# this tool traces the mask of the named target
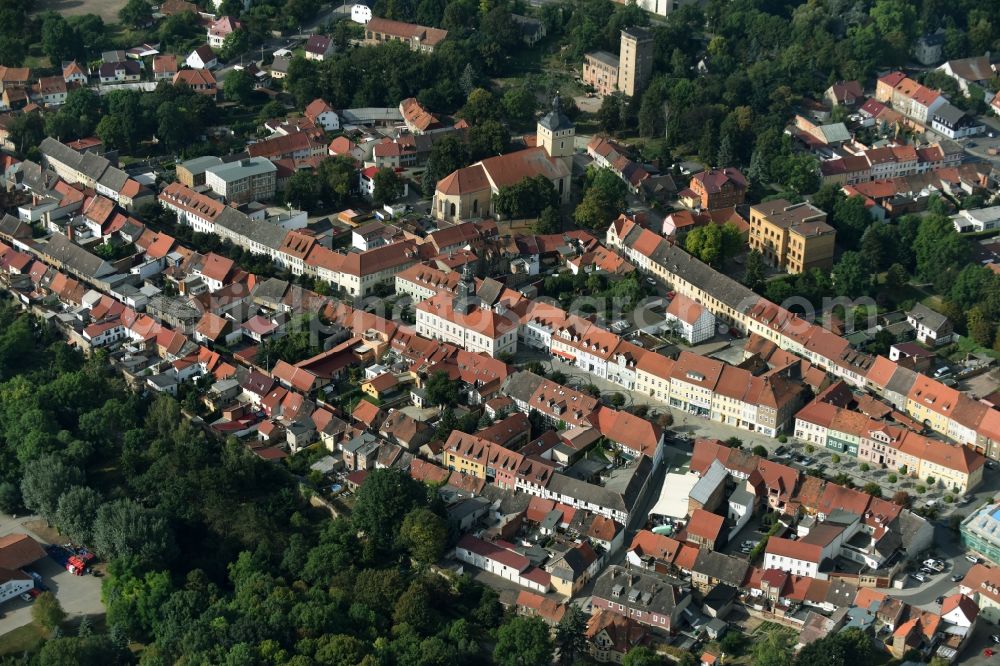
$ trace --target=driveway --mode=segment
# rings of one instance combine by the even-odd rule
[[[55,595],[70,618],[86,615],[94,616],[103,614],[105,610],[101,601],[101,579],[91,575],[75,576],[59,566],[53,559],[46,557],[29,567],[41,575],[44,583]],[[31,603],[15,598],[0,605],[4,615],[0,620],[0,637],[12,630],[30,623],[31,619],[30,609]],[[14,517],[0,512],[0,537],[12,533],[27,533],[44,545],[49,542],[26,525],[39,520],[39,516],[22,516]]]

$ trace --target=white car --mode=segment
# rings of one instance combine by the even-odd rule
[[[968,553],[965,557],[966,560],[974,564],[978,564],[980,559],[976,556],[969,554]]]

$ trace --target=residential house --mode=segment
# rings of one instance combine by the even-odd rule
[[[242,22],[230,16],[225,15],[216,19],[209,24],[207,35],[208,46],[218,49],[224,46],[226,38],[234,32],[243,29]]]
[[[709,310],[685,296],[678,294],[670,303],[665,312],[666,323],[665,328],[683,339],[692,345],[698,344],[714,337],[715,333],[715,317]]]
[[[430,27],[396,21],[374,16],[365,26],[364,44],[371,46],[393,41],[401,42],[407,45],[412,51],[431,52],[447,37],[448,31]]]
[[[743,203],[748,185],[745,177],[739,170],[729,167],[721,169],[713,169],[699,173],[693,176],[689,184],[690,191],[689,200],[691,207],[699,206],[704,210],[712,210],[737,206]]]
[[[657,627],[669,633],[674,633],[680,628],[682,612],[691,604],[691,593],[680,581],[647,571],[636,569],[628,569],[614,565],[607,568],[597,580],[593,588],[592,601],[595,612],[610,611],[644,625]]]
[[[189,67],[196,70],[207,69],[212,69],[216,67],[218,63],[217,57],[209,45],[201,45],[192,51],[186,59],[185,64]]]
[[[917,303],[907,314],[907,321],[915,330],[917,340],[922,343],[934,347],[940,346],[952,342],[953,328],[949,318],[929,308],[921,303]]]
[[[323,61],[335,51],[333,40],[329,36],[315,34],[309,36],[304,47],[305,60]]]
[[[67,84],[72,84],[86,86],[89,82],[89,76],[87,71],[75,61],[71,61],[63,66],[63,71],[62,75],[64,80]]]
[[[610,611],[602,610],[589,617],[585,634],[590,657],[599,663],[622,663],[625,654],[631,650],[644,644],[648,639],[647,630],[640,624],[626,617]]]
[[[317,98],[310,103],[304,110],[304,115],[317,126],[328,132],[332,132],[340,129],[340,122],[337,114],[322,98]]]
[[[155,81],[168,80],[172,81],[179,70],[177,62],[177,56],[172,54],[154,56],[152,66],[153,73]]]
[[[551,575],[542,569],[533,566],[528,558],[514,550],[512,546],[501,541],[490,543],[467,533],[456,545],[454,553],[456,559],[506,579],[529,589],[544,594],[551,589]]]
[[[118,62],[108,62],[102,63],[98,69],[98,77],[101,84],[106,84],[128,82],[135,82],[140,80],[142,67],[139,62],[132,60],[125,60]]]

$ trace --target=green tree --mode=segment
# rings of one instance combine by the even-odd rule
[[[425,491],[423,486],[404,472],[394,468],[373,470],[359,490],[351,519],[356,529],[364,533],[365,537],[380,550],[387,552],[399,541],[397,537],[405,517],[411,510],[425,503]]]
[[[787,631],[777,630],[769,632],[762,640],[756,640],[752,653],[754,666],[790,666],[793,662],[793,655],[790,635]]]
[[[250,47],[250,34],[245,30],[240,29],[234,31],[227,35],[223,42],[219,55],[225,61],[230,61],[248,51]]]
[[[471,91],[465,104],[459,111],[457,115],[473,126],[489,121],[496,121],[500,120],[499,112],[500,106],[494,95],[488,90],[481,88],[476,88]]]
[[[35,600],[31,609],[32,620],[50,634],[55,630],[60,627],[65,620],[66,614],[57,598],[51,591],[44,591]]]
[[[759,290],[762,286],[764,282],[766,269],[764,263],[763,258],[760,252],[756,250],[751,250],[747,255],[745,263],[745,268],[743,282],[746,286],[755,291]]]
[[[541,214],[532,227],[535,234],[550,234],[562,232],[562,222],[558,207],[550,206],[542,210]]]
[[[900,263],[893,263],[889,268],[886,273],[885,283],[888,288],[893,289],[898,289],[905,285],[909,280],[909,276],[905,268]]]
[[[534,119],[534,115],[537,109],[537,103],[534,93],[525,86],[519,85],[510,88],[504,92],[502,99],[502,106],[508,121],[516,127],[528,127]]]
[[[21,495],[18,486],[8,481],[4,481],[0,483],[0,512],[11,514],[17,513],[21,506]]]
[[[843,296],[856,297],[866,295],[870,289],[871,277],[868,266],[859,252],[845,252],[834,266],[831,275],[837,294]]]
[[[321,196],[327,207],[338,208],[342,207],[348,200],[356,178],[356,173],[353,159],[348,156],[336,156],[322,160],[316,171]]]
[[[381,168],[375,174],[373,179],[374,183],[374,188],[372,196],[373,202],[377,205],[381,205],[395,201],[403,195],[404,186],[398,174],[393,170],[389,168]]]
[[[603,96],[604,97],[597,113],[597,120],[599,125],[604,132],[613,133],[619,130],[622,126],[622,107],[626,103],[622,94],[618,92]]]
[[[871,217],[866,208],[863,197],[857,196],[850,197],[838,197],[835,201],[831,218],[831,223],[836,229],[838,234],[837,241],[850,250],[858,248],[863,235],[872,222]]]
[[[430,403],[439,406],[453,406],[458,403],[460,396],[459,384],[451,380],[446,372],[442,371],[437,371],[430,376],[426,382],[425,387]]]
[[[167,561],[172,557],[174,548],[173,534],[167,521],[161,516],[130,499],[119,499],[102,505],[98,511],[93,526],[93,545],[96,552],[103,557],[112,558],[138,566]]]
[[[437,182],[454,171],[467,166],[470,162],[468,150],[457,134],[449,134],[434,143],[429,154],[426,168],[423,179],[423,189],[429,191],[433,189]]]
[[[670,663],[650,648],[643,646],[631,648],[625,655],[622,660],[622,666],[665,666]]]
[[[130,129],[124,119],[115,115],[105,115],[101,119],[96,128],[95,133],[107,147],[125,150],[131,148],[132,142]]]
[[[474,161],[505,153],[508,149],[510,141],[510,134],[506,127],[496,120],[487,120],[475,125],[468,130],[468,143],[469,159]]]
[[[494,207],[498,215],[510,218],[522,219],[527,218],[537,218],[545,208],[555,208],[559,202],[559,196],[551,182],[543,174],[532,177],[527,177],[512,186],[502,186],[494,198]]]
[[[497,639],[493,654],[494,660],[501,666],[548,666],[552,660],[553,647],[548,628],[544,621],[537,617],[514,616],[502,624],[497,632]]]
[[[577,605],[571,603],[567,605],[566,611],[556,627],[555,638],[555,645],[559,651],[560,663],[573,664],[576,657],[586,652],[587,644],[586,634],[587,622],[587,617]]]
[[[970,251],[968,241],[957,233],[950,219],[945,215],[932,214],[926,216],[921,220],[913,246],[916,257],[916,275],[921,279],[932,283],[937,290],[946,291],[950,289],[959,271],[967,264]]]
[[[16,150],[22,156],[26,156],[38,146],[45,137],[45,123],[41,114],[37,113],[22,113],[14,117],[10,125],[9,133]]]
[[[626,186],[612,170],[605,168],[596,169],[590,168],[587,174],[588,185],[581,203],[577,207],[574,213],[574,218],[578,224],[586,228],[595,229],[605,226],[611,222],[625,206]]]
[[[320,184],[315,173],[307,171],[298,171],[288,179],[285,192],[285,200],[300,209],[308,211],[316,208],[320,194]]]
[[[145,0],[129,0],[119,11],[118,15],[120,20],[126,25],[133,28],[140,28],[145,26],[152,21],[152,9],[150,4]]]
[[[63,16],[54,12],[49,12],[43,17],[41,33],[41,43],[43,52],[47,55],[55,66],[59,66],[62,61],[73,58],[80,49],[77,34]]]
[[[447,542],[448,532],[447,525],[438,515],[426,508],[418,507],[409,512],[404,519],[400,531],[400,538],[404,545],[408,548],[413,559],[425,565],[435,564],[443,555]]]
[[[90,487],[82,486],[75,486],[67,490],[59,499],[55,515],[55,522],[61,533],[67,536],[76,543],[88,544],[92,542],[92,529],[94,520],[103,501],[100,493]]]
[[[234,68],[228,72],[224,81],[223,86],[224,93],[227,99],[245,105],[249,104],[254,92],[254,84],[253,77],[244,69],[238,69]]]
[[[731,223],[721,225],[711,224],[695,228],[685,238],[685,248],[690,253],[704,262],[716,267],[721,266],[740,250],[742,243],[742,235],[736,226]]]
[[[25,507],[40,514],[48,520],[54,520],[59,500],[71,487],[83,484],[83,474],[80,469],[68,464],[54,454],[39,459],[25,468],[21,484],[21,493]]]
[[[969,336],[978,344],[985,347],[989,347],[994,338],[994,323],[986,314],[982,305],[976,305],[968,310],[966,314],[966,328]]]

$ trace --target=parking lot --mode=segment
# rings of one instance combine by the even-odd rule
[[[101,579],[92,575],[75,576],[59,566],[53,559],[47,557],[33,564],[30,568],[41,575],[44,583],[55,595],[70,619],[84,615],[96,616],[104,613],[104,608],[101,602]],[[0,637],[12,630],[31,623],[31,603],[15,598],[0,605],[0,612],[4,613],[0,620]],[[27,533],[44,545],[47,541],[27,526],[37,520],[38,516],[22,516],[14,517],[0,513],[0,537],[12,533]]]

